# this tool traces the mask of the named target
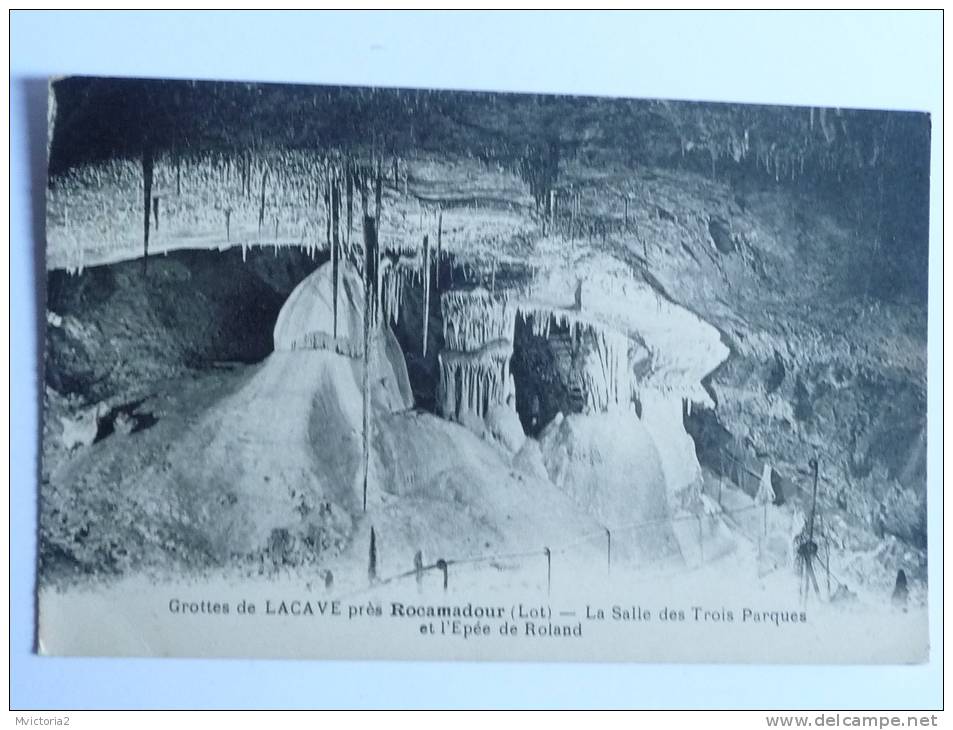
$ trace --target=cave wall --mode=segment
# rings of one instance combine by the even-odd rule
[[[684,416],[685,427],[695,440],[700,463],[753,495],[757,487],[757,476],[765,462],[773,467],[773,485],[781,500],[795,500],[806,509],[811,491],[810,458],[818,458],[821,470],[819,500],[823,510],[840,515],[878,535],[890,534],[916,547],[926,547],[926,411],[923,389],[886,367],[877,371],[851,360],[833,361],[819,358],[804,363],[775,353],[760,360],[751,355],[736,356],[714,374],[709,383],[719,402],[716,409],[696,409]]]
[[[282,305],[295,286],[318,266],[323,257],[290,248],[277,250],[249,249],[243,258],[242,250],[182,250],[151,258],[145,275],[140,260],[90,267],[77,274],[58,269],[47,273],[46,384],[52,389],[93,403],[124,389],[137,389],[157,379],[172,377],[187,369],[207,367],[221,361],[258,362],[273,350],[272,331]]]

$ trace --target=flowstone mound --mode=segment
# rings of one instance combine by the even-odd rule
[[[279,313],[274,330],[275,350],[279,352],[309,350],[333,352],[348,358],[356,380],[360,382],[362,375],[364,308],[363,302],[364,290],[359,272],[349,264],[343,266],[340,275],[340,295],[336,315],[333,295],[334,287],[332,266],[326,263],[301,282],[291,294]],[[390,328],[382,326],[374,328],[369,359],[372,370],[371,381],[375,404],[387,410],[398,410],[413,407],[413,401],[406,367],[400,347]]]
[[[607,525],[626,524],[665,518],[669,513],[666,482],[661,460],[650,434],[634,413],[618,412],[596,414],[572,414],[563,418],[557,426],[544,432],[539,444],[545,466],[552,482],[584,509]]]

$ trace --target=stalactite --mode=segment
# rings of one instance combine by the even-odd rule
[[[440,380],[438,384],[438,401],[443,416],[460,420],[467,411],[483,419],[492,405],[505,403],[508,395],[512,394],[515,388],[510,370],[510,361],[512,354],[512,343],[496,341],[471,352],[463,352],[447,350],[439,353]]]
[[[364,265],[364,330],[363,353],[364,366],[362,396],[363,394],[363,420],[362,441],[363,463],[363,507],[366,512],[370,457],[370,435],[371,421],[370,417],[371,401],[370,375],[372,366],[372,334],[378,325],[379,295],[378,287],[379,249],[374,218],[365,217],[363,223],[365,260]]]
[[[375,218],[378,232],[378,236],[380,234],[382,202],[382,163],[380,158],[377,159],[377,166],[375,188]]]
[[[143,183],[144,225],[143,248],[143,266],[142,264],[143,275],[147,272],[148,253],[150,230],[151,203],[154,168],[154,159],[151,151],[148,151],[143,154],[142,161]]]
[[[437,242],[436,265],[435,282],[438,293],[440,289],[440,272],[442,256],[442,208],[438,213]]]
[[[469,291],[458,290],[445,292],[441,297],[441,309],[443,318],[445,343],[449,349],[463,351],[475,349],[489,342],[502,339],[512,342],[515,322],[514,314],[508,305],[506,296],[493,296],[485,289],[479,287]]]
[[[264,222],[265,204],[266,187],[269,171],[266,169],[263,174],[261,183],[260,202],[258,222],[258,235],[260,241],[262,226]]]
[[[602,412],[617,408],[630,408],[635,387],[634,376],[628,360],[629,342],[627,337],[610,330],[594,328],[590,325],[576,326],[583,330],[578,335],[595,344],[585,361],[583,377],[586,387],[588,409],[594,412]]]
[[[361,198],[362,216],[366,217],[368,214],[368,196],[367,175],[365,167],[361,167],[358,171],[357,182]]]
[[[323,199],[325,210],[326,248],[332,252],[331,225],[331,170],[330,163],[325,162],[325,191]]]
[[[338,308],[340,269],[340,243],[339,234],[340,190],[337,169],[331,173],[331,234],[332,290],[333,334],[336,338],[338,334]]]
[[[388,267],[382,267],[379,276],[381,280],[381,301],[384,320],[397,324],[400,316],[400,311],[404,296],[404,287],[413,285],[415,278],[415,271],[404,266],[398,262],[389,263]]]
[[[346,181],[346,223],[347,227],[346,234],[346,245],[350,250],[351,237],[351,233],[353,225],[353,190],[354,186],[353,171],[352,163],[348,162],[345,169]]]
[[[529,326],[534,336],[549,339],[554,326],[562,330],[569,330],[575,344],[583,343],[587,351],[585,359],[577,363],[586,393],[586,409],[591,412],[603,412],[618,408],[628,409],[632,407],[632,396],[637,390],[637,382],[629,358],[631,341],[626,335],[611,328],[582,318],[578,313],[569,310],[553,309],[519,303],[515,305],[516,314],[525,325]]]
[[[422,318],[423,322],[422,343],[422,354],[425,359],[427,355],[430,305],[430,284],[431,280],[430,265],[430,254],[429,237],[424,234],[423,243],[421,273],[423,285],[423,294],[424,300]]]

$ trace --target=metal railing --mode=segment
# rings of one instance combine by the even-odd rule
[[[596,540],[604,541],[607,574],[611,573],[613,566],[613,545],[618,546],[621,535],[651,528],[672,527],[680,523],[698,523],[697,537],[701,564],[707,563],[704,553],[705,532],[703,528],[706,520],[713,524],[720,518],[733,518],[738,515],[764,509],[765,505],[753,504],[744,507],[666,517],[621,524],[586,533],[569,542],[555,546],[547,545],[528,550],[454,558],[442,558],[427,564],[420,562],[411,569],[384,577],[373,579],[367,587],[351,592],[347,597],[363,594],[383,586],[414,578],[420,585],[425,574],[434,571],[441,572],[443,589],[447,590],[450,583],[451,569],[455,566],[474,566],[495,562],[521,561],[530,558],[544,558],[547,592],[551,591],[553,559],[557,556],[578,552],[579,548]],[[748,533],[737,520],[732,519],[732,528],[754,544],[759,544],[759,538]],[[698,566],[685,566],[684,571],[693,570]],[[830,578],[842,584],[831,572]]]

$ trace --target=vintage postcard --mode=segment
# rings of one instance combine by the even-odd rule
[[[927,660],[926,395],[930,117],[924,113],[429,90],[71,77],[50,82],[43,450],[39,530],[38,651],[58,655],[824,663],[913,663]]]

